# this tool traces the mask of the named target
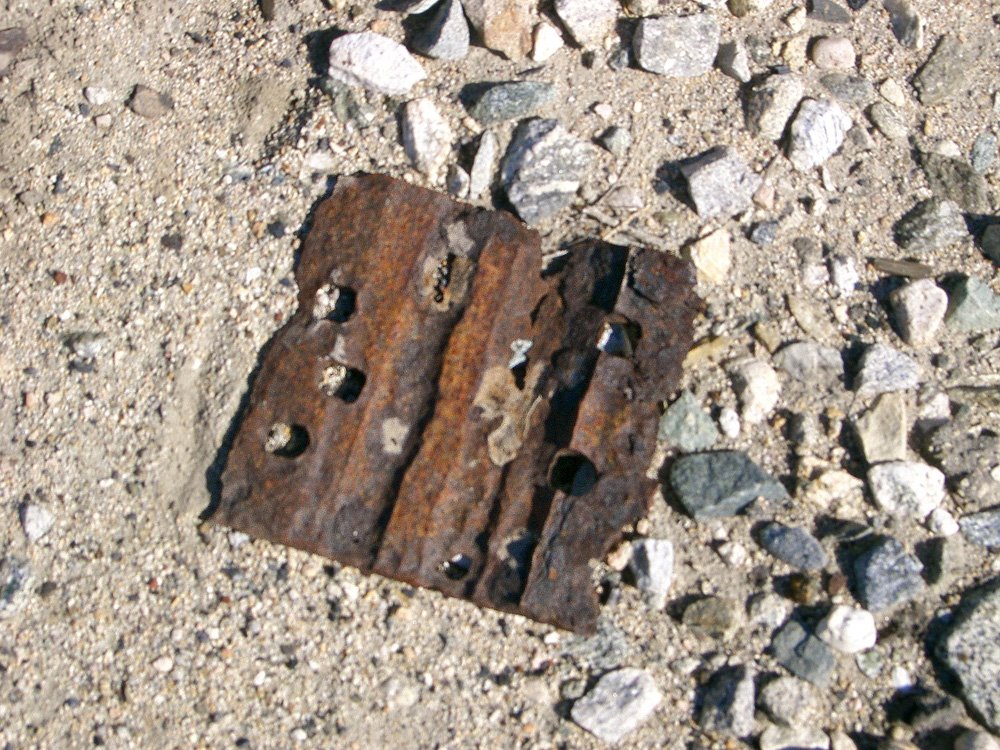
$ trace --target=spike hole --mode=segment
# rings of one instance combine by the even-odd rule
[[[356,304],[356,292],[349,287],[327,284],[317,290],[313,311],[313,319],[324,319],[341,324],[347,322],[355,312]]]
[[[451,580],[460,581],[467,576],[472,566],[472,561],[468,556],[461,554],[457,554],[443,563],[440,567],[445,576]]]
[[[308,429],[301,425],[290,425],[281,421],[272,425],[265,440],[264,448],[267,453],[286,458],[295,458],[303,454],[310,444]]]
[[[548,480],[551,488],[572,496],[581,496],[587,494],[597,482],[597,471],[593,463],[584,455],[574,451],[563,451],[557,454],[550,467]]]
[[[340,364],[334,364],[324,369],[320,381],[320,390],[328,396],[338,398],[346,403],[354,403],[359,397],[366,383],[366,377],[362,371]]]
[[[607,354],[627,358],[633,356],[641,336],[641,329],[639,325],[631,321],[625,320],[618,322],[606,322],[597,344],[598,349]]]

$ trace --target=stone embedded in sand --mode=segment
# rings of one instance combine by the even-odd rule
[[[641,20],[633,38],[633,50],[638,64],[643,70],[671,77],[690,77],[705,74],[711,69],[719,49],[720,28],[716,21],[707,13],[690,16],[647,18]]]
[[[407,93],[419,82],[426,78],[426,73],[405,47],[384,36],[371,32],[359,32],[342,35],[331,42],[329,49],[329,76],[350,85],[363,87],[381,93],[392,95],[402,95]]]

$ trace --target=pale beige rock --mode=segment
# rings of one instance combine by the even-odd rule
[[[731,243],[729,233],[723,229],[719,229],[694,242],[689,248],[689,252],[691,260],[697,270],[700,280],[713,284],[718,284],[725,281],[731,268]]]
[[[856,421],[856,429],[867,461],[871,464],[887,461],[905,460],[907,456],[908,421],[906,395],[900,392],[884,393],[878,398],[873,407]]]
[[[463,6],[467,17],[484,45],[488,48],[500,53],[513,60],[524,59],[532,49],[532,29],[535,21],[534,4],[531,0],[463,0]]]

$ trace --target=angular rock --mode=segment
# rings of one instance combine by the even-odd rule
[[[591,691],[574,703],[570,713],[574,722],[603,741],[610,743],[616,743],[647,720],[662,700],[662,696],[653,679],[648,673],[639,669],[627,668],[617,670],[604,675]]]
[[[873,466],[868,473],[868,482],[877,505],[883,510],[896,515],[922,520],[943,501],[945,494],[944,483],[945,477],[938,469],[919,462],[901,461],[893,461]]]
[[[908,138],[909,128],[902,113],[898,108],[884,102],[877,102],[869,109],[869,117],[878,130],[887,138],[892,141],[903,142]]]
[[[644,594],[651,608],[658,610],[664,607],[673,578],[674,560],[674,545],[667,539],[642,539],[633,543],[633,554],[628,566],[635,578],[637,588]]]
[[[592,147],[567,131],[555,119],[531,119],[518,125],[501,165],[501,179],[509,200],[523,220],[531,226],[551,217],[571,203],[594,156]]]
[[[19,612],[27,600],[29,594],[32,577],[31,567],[27,561],[15,556],[6,555],[0,562],[0,620],[10,618]]]
[[[748,53],[745,44],[739,39],[722,43],[719,47],[715,62],[716,67],[726,75],[741,83],[748,83],[751,78]]]
[[[979,546],[990,548],[1000,548],[1000,508],[966,515],[961,518],[959,522],[960,528],[964,536],[973,543]]]
[[[804,99],[790,127],[790,137],[787,156],[798,171],[807,171],[823,163],[841,148],[847,132],[853,124],[849,115],[838,105],[830,100]]]
[[[404,148],[413,165],[433,183],[437,181],[439,174],[450,154],[453,137],[451,129],[447,122],[441,115],[429,97],[409,101],[404,107],[402,121],[402,137]]]
[[[758,750],[830,750],[830,739],[824,732],[817,728],[808,726],[799,726],[791,727],[775,725],[770,725],[761,734],[758,740]]]
[[[582,47],[596,47],[613,31],[620,8],[618,0],[555,0],[555,12],[575,41]]]
[[[909,0],[883,0],[883,5],[890,15],[890,21],[893,33],[901,45],[912,49],[920,49],[923,45],[925,23],[923,19],[918,13]]]
[[[20,508],[20,518],[23,530],[30,543],[35,543],[45,536],[51,529],[55,521],[55,517],[46,507],[33,503],[27,503]]]
[[[446,179],[446,188],[449,194],[458,199],[463,200],[468,197],[470,181],[468,172],[457,164],[450,164],[448,168]]]
[[[682,173],[686,180],[690,196],[700,217],[706,219],[718,216],[728,217],[746,210],[751,205],[752,197],[761,184],[761,178],[749,169],[745,163],[732,148],[724,146],[715,148],[701,155],[698,159],[682,167]]]
[[[599,144],[614,156],[621,157],[627,153],[632,143],[632,137],[630,132],[625,128],[618,126],[612,126],[602,133],[598,140]]]
[[[855,385],[856,390],[863,395],[873,395],[915,388],[919,383],[919,366],[914,359],[884,344],[872,344],[863,354],[860,361],[860,366]]]
[[[961,42],[955,35],[945,35],[940,40],[926,63],[914,78],[913,84],[923,105],[934,105],[942,103],[956,96],[964,95],[968,90],[971,72],[976,69],[978,51],[973,44]]]
[[[499,147],[499,143],[493,131],[486,130],[482,135],[470,170],[469,198],[476,201],[489,187],[493,177],[493,172]]]
[[[866,460],[870,465],[886,461],[904,461],[907,456],[908,422],[906,402],[903,394],[895,392],[880,395],[871,409],[855,421],[855,426]]]
[[[745,108],[745,118],[748,129],[755,135],[773,141],[781,140],[788,122],[804,96],[804,84],[801,77],[793,73],[783,73],[770,75],[752,87],[747,97]]]
[[[764,420],[777,404],[780,393],[780,383],[774,369],[761,359],[752,359],[736,364],[731,371],[733,384],[741,406],[741,419],[748,424],[756,424]]]
[[[689,514],[699,520],[735,515],[744,507],[759,497],[774,500],[785,500],[788,496],[784,486],[750,460],[744,453],[733,451],[722,451],[687,455],[676,460],[671,468],[669,480],[672,490]]]
[[[415,50],[431,58],[446,60],[459,60],[467,55],[470,43],[470,30],[459,0],[443,0],[426,27],[413,38],[412,45]]]
[[[548,60],[565,45],[561,33],[551,24],[544,21],[536,25],[533,34],[533,45],[531,55],[531,59],[536,62],[543,62]]]
[[[28,35],[25,29],[20,27],[12,27],[0,31],[0,75],[4,74],[12,61],[29,43]]]
[[[687,252],[698,273],[700,280],[712,284],[721,284],[727,279],[731,266],[731,243],[729,233],[723,229],[719,229],[691,243]]]
[[[693,452],[710,448],[719,440],[719,433],[713,421],[690,391],[684,390],[666,410],[659,424],[658,438],[683,452]]]
[[[924,253],[942,249],[969,237],[969,233],[961,210],[954,202],[937,198],[932,198],[920,202],[897,222],[894,228],[896,242],[906,251],[912,253]]]
[[[949,327],[960,332],[971,333],[990,331],[1000,328],[1000,297],[984,282],[973,275],[961,280],[952,291],[949,297],[949,306],[946,315],[946,322]]]
[[[851,13],[841,5],[831,0],[811,0],[807,18],[821,22],[839,24],[850,24],[853,20]]]
[[[820,705],[820,698],[817,690],[812,684],[796,677],[782,676],[771,681],[760,690],[758,697],[758,704],[770,717],[776,723],[788,727],[810,723],[816,720]]]
[[[923,566],[918,559],[907,553],[900,542],[890,537],[883,537],[855,561],[854,568],[858,596],[865,608],[874,613],[883,612],[906,602],[922,594],[927,587],[921,575]]]
[[[684,17],[642,18],[633,37],[633,49],[638,65],[647,71],[672,77],[690,77],[708,73],[718,53],[720,29],[716,21],[707,12]]]
[[[920,160],[922,168],[932,191],[936,196],[954,202],[964,211],[975,213],[985,213],[990,209],[989,190],[985,177],[975,171],[970,164],[961,159],[937,153],[921,154]]]
[[[827,688],[835,665],[835,656],[829,646],[807,631],[803,625],[795,620],[790,620],[773,637],[770,648],[776,660],[794,675],[811,683],[820,688]]]
[[[381,93],[392,95],[402,95],[407,93],[418,83],[426,78],[426,73],[404,46],[384,36],[371,32],[359,32],[346,34],[333,40],[329,48],[329,63],[328,76],[351,86],[357,86]]]
[[[988,130],[986,130],[979,135],[973,145],[970,156],[970,164],[975,172],[979,174],[986,174],[992,166],[996,158],[998,146],[998,139],[996,135]]]
[[[174,103],[170,96],[140,84],[135,86],[129,101],[129,107],[135,113],[147,119],[157,119],[169,113],[174,107]]]
[[[535,2],[531,0],[463,0],[463,6],[470,23],[479,36],[484,46],[502,54],[512,60],[519,60],[527,56],[532,46],[531,32],[533,24]]]
[[[871,99],[874,94],[874,89],[871,83],[865,78],[838,72],[832,72],[821,77],[820,82],[835,98],[845,102],[859,104]]]
[[[685,608],[682,618],[682,622],[685,626],[715,638],[727,639],[743,624],[742,609],[734,600],[721,597],[709,596],[691,603]]]
[[[470,109],[470,113],[480,124],[489,125],[509,120],[520,119],[535,113],[554,99],[555,89],[551,83],[535,81],[512,81],[497,84],[487,89]]]
[[[774,360],[778,367],[800,382],[809,383],[830,383],[843,377],[844,368],[840,353],[837,349],[811,341],[790,343],[775,354]]]
[[[820,570],[828,564],[828,557],[821,544],[805,529],[798,527],[792,527],[777,523],[769,523],[761,530],[759,538],[762,547],[775,557],[793,567],[804,570]]]
[[[967,730],[960,735],[955,741],[953,750],[1000,750],[1000,740],[985,732]]]
[[[816,634],[819,638],[841,653],[854,654],[871,648],[877,643],[877,630],[874,618],[871,613],[866,610],[844,605],[836,605],[818,624]]]
[[[702,730],[738,738],[746,737],[752,734],[754,729],[754,710],[755,698],[754,671],[749,666],[726,667],[713,675],[704,692],[699,717],[699,724]]]
[[[948,294],[931,279],[921,279],[912,282],[893,291],[889,298],[897,331],[906,343],[914,347],[924,347],[933,343],[944,320],[948,307]]]

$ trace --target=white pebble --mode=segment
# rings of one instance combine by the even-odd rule
[[[718,420],[719,426],[725,436],[732,439],[739,436],[741,429],[740,419],[736,410],[731,407],[726,407],[721,410]]]
[[[742,421],[748,424],[755,424],[763,421],[777,404],[780,392],[780,383],[774,369],[761,359],[752,359],[736,365],[731,373],[735,389],[740,401]]]
[[[882,509],[895,515],[908,516],[920,521],[941,504],[945,495],[945,477],[938,469],[919,462],[901,461],[891,461],[871,467],[868,474],[869,485],[877,505]]]
[[[101,106],[110,101],[110,92],[105,88],[97,86],[90,86],[83,89],[83,95],[87,102],[93,106]]]
[[[170,656],[165,655],[158,658],[152,662],[153,668],[157,671],[164,674],[169,673],[174,668],[174,661]]]
[[[536,62],[543,62],[549,59],[564,46],[563,39],[559,31],[552,25],[543,21],[535,27],[533,35],[533,42],[532,59]]]
[[[853,654],[873,647],[877,640],[877,630],[873,615],[866,610],[838,604],[819,624],[816,633],[819,638],[841,653]]]
[[[21,523],[25,535],[31,543],[35,543],[45,536],[51,529],[55,520],[54,516],[48,509],[33,503],[24,506],[21,510]]]
[[[960,529],[958,522],[948,510],[939,507],[930,512],[927,518],[927,528],[938,535],[946,537],[955,535]]]

